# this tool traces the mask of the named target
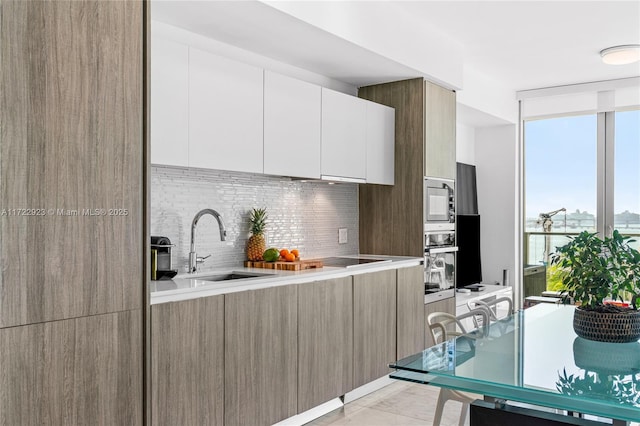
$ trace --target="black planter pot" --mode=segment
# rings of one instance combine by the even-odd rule
[[[586,371],[595,372],[600,375],[607,376],[615,375],[626,376],[630,374],[637,374],[640,370],[640,342],[622,343],[614,343],[594,341],[587,340],[580,337],[576,337],[573,343],[573,353],[576,366]]]
[[[626,312],[614,313],[603,313],[595,311],[584,310],[579,307],[574,310],[573,328],[577,335],[585,339],[603,342],[622,343],[637,342],[640,338],[640,311],[636,310],[631,310]]]

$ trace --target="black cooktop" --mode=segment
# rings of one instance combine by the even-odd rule
[[[322,258],[323,266],[336,267],[350,267],[372,263],[377,262],[381,262],[390,261],[383,259],[361,258],[335,257]]]

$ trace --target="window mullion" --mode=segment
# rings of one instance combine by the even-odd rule
[[[614,215],[614,197],[615,155],[615,112],[611,111],[605,113],[604,123],[605,153],[605,179],[604,208],[605,220],[604,235],[611,236],[613,232],[615,220]]]
[[[597,220],[596,227],[597,231],[600,236],[611,236],[614,228],[614,187],[615,165],[615,142],[614,137],[615,121],[615,111],[598,113],[597,124],[597,183],[596,187],[597,193]]]
[[[607,184],[606,173],[607,167],[606,126],[606,117],[604,112],[597,113],[597,143],[596,147],[597,151],[596,160],[597,164],[596,185],[596,199],[597,203],[596,224],[596,229],[600,237],[606,235],[606,228],[607,224],[606,213],[606,204]]]

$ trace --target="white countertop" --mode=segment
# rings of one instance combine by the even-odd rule
[[[480,300],[503,293],[507,293],[512,294],[512,286],[504,286],[497,284],[483,284],[483,290],[475,292],[466,293],[456,292],[456,306],[467,305],[467,303],[471,301]]]
[[[338,256],[342,257],[380,259],[386,262],[378,262],[348,267],[325,267],[300,271],[285,271],[268,269],[239,267],[214,270],[193,274],[178,275],[172,280],[150,281],[151,305],[250,290],[255,290],[283,285],[302,284],[322,280],[406,267],[420,265],[424,259],[415,257],[370,255],[358,255],[356,256]],[[229,273],[232,272],[244,272],[273,275],[264,277],[228,280],[215,282],[198,279],[200,277]]]

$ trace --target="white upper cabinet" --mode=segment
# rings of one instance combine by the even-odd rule
[[[394,181],[394,109],[280,74],[223,57],[177,42],[154,36],[151,55],[151,164],[211,169],[316,179],[320,178],[392,185]]]
[[[154,38],[151,44],[151,113],[150,117],[151,163],[156,164],[180,166],[185,167],[189,165],[188,132],[189,114],[188,103],[188,85],[189,71],[188,67],[189,49],[186,45],[159,38]]]
[[[189,166],[203,168],[259,173],[263,173],[263,73],[262,69],[217,56],[194,48],[189,48]]]
[[[265,71],[264,90],[264,174],[311,178],[320,178],[321,111],[321,87],[269,71]]]
[[[322,87],[322,113],[321,176],[354,179],[361,179],[363,183],[366,178],[366,123],[367,101]]]
[[[395,139],[395,109],[390,107],[372,102],[367,102],[367,115],[366,138],[367,143],[366,152],[366,179],[367,183],[381,184],[390,185],[394,185],[394,161]]]

